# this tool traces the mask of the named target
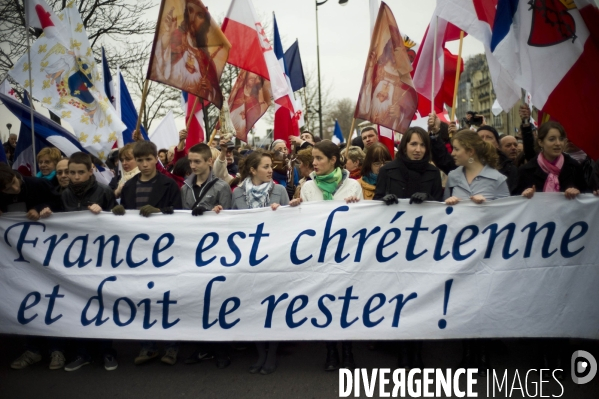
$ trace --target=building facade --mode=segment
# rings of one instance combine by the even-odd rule
[[[520,124],[519,111],[519,106],[524,103],[520,99],[509,112],[502,112],[497,116],[493,115],[492,107],[496,99],[492,81],[487,61],[485,54],[479,54],[469,58],[465,61],[464,70],[459,80],[456,113],[456,117],[461,121],[469,110],[484,116],[486,123],[496,128],[499,133],[509,134],[514,136],[518,134]]]

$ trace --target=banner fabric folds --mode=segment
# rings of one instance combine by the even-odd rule
[[[58,214],[33,223],[20,214],[3,214],[0,218],[0,333],[93,338],[213,341],[300,340],[373,340],[538,337],[598,338],[599,328],[599,247],[596,242],[599,223],[599,199],[587,194],[569,202],[560,194],[536,194],[532,200],[514,197],[479,205],[464,201],[453,208],[437,203],[388,206],[376,201],[347,205],[342,202],[305,203],[298,207],[210,213],[194,218],[186,211],[142,219],[134,210],[121,217],[106,213],[94,215],[89,212]]]

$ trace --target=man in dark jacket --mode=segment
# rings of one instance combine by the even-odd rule
[[[97,182],[93,174],[91,158],[88,154],[82,152],[78,152],[71,155],[68,163],[68,167],[70,180],[69,186],[62,192],[62,201],[64,210],[67,212],[79,211],[89,209],[93,214],[98,214],[102,211],[111,211],[116,204],[114,192],[107,186]]]
[[[140,210],[140,215],[148,217],[153,213],[159,213],[172,214],[175,209],[182,209],[181,193],[177,184],[174,180],[157,172],[156,166],[157,158],[157,148],[154,143],[147,141],[138,141],[133,148],[133,154],[140,172],[126,183],[121,192],[121,204],[113,209],[113,213],[118,214],[124,214],[126,210]]]
[[[27,212],[27,218],[31,220],[38,220],[40,217],[40,212],[45,208],[56,210],[60,209],[60,198],[53,190],[53,186],[48,180],[34,177],[24,177],[4,163],[0,163],[0,215],[4,212]]]

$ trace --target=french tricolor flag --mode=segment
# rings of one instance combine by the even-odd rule
[[[491,0],[444,0],[444,9],[440,13],[444,18],[460,27],[484,43],[495,90],[502,109],[510,109],[520,97],[520,88],[527,90],[532,96],[536,107],[564,126],[570,140],[593,158],[599,157],[599,137],[596,133],[596,121],[591,117],[599,107],[599,81],[596,77],[596,71],[599,64],[599,12],[593,0],[556,1],[538,0],[498,0],[496,10],[492,9]]]

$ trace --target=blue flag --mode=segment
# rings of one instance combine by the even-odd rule
[[[299,48],[298,40],[296,40],[289,48],[284,55],[285,63],[291,83],[292,89],[294,92],[302,88],[306,87],[306,84],[302,64]]]
[[[2,97],[3,102],[7,107],[21,122],[18,139],[13,158],[13,169],[19,170],[23,175],[32,174],[34,164],[36,157],[33,153],[32,142],[32,134],[30,126],[30,105],[28,93],[24,91],[23,105],[11,98],[18,108],[12,109],[7,101]],[[36,133],[35,150],[38,152],[49,145],[38,138]],[[34,119],[37,134],[38,127],[36,121]],[[28,122],[26,125],[23,121],[23,117]]]
[[[4,150],[4,146],[2,145],[0,145],[0,162],[2,162],[6,164],[8,164],[8,160],[6,154]]]
[[[127,129],[123,131],[123,142],[126,144],[133,142],[132,135],[137,123],[138,114],[122,74],[119,75],[120,85],[120,98],[121,120],[126,125]],[[144,127],[140,125],[141,133],[145,141],[150,141]]]
[[[286,64],[284,60],[284,54],[282,44],[279,33],[276,18],[273,13],[274,25],[274,52],[276,57],[281,64],[283,69],[286,76],[290,76],[289,75]]]
[[[335,120],[335,124],[334,131],[333,140],[331,140],[337,144],[346,142],[345,141],[345,139],[339,124],[337,120]]]
[[[104,48],[102,46],[102,70],[104,87],[105,93],[108,98],[113,106],[115,108],[115,101],[113,81],[108,64],[107,60],[106,60]]]

